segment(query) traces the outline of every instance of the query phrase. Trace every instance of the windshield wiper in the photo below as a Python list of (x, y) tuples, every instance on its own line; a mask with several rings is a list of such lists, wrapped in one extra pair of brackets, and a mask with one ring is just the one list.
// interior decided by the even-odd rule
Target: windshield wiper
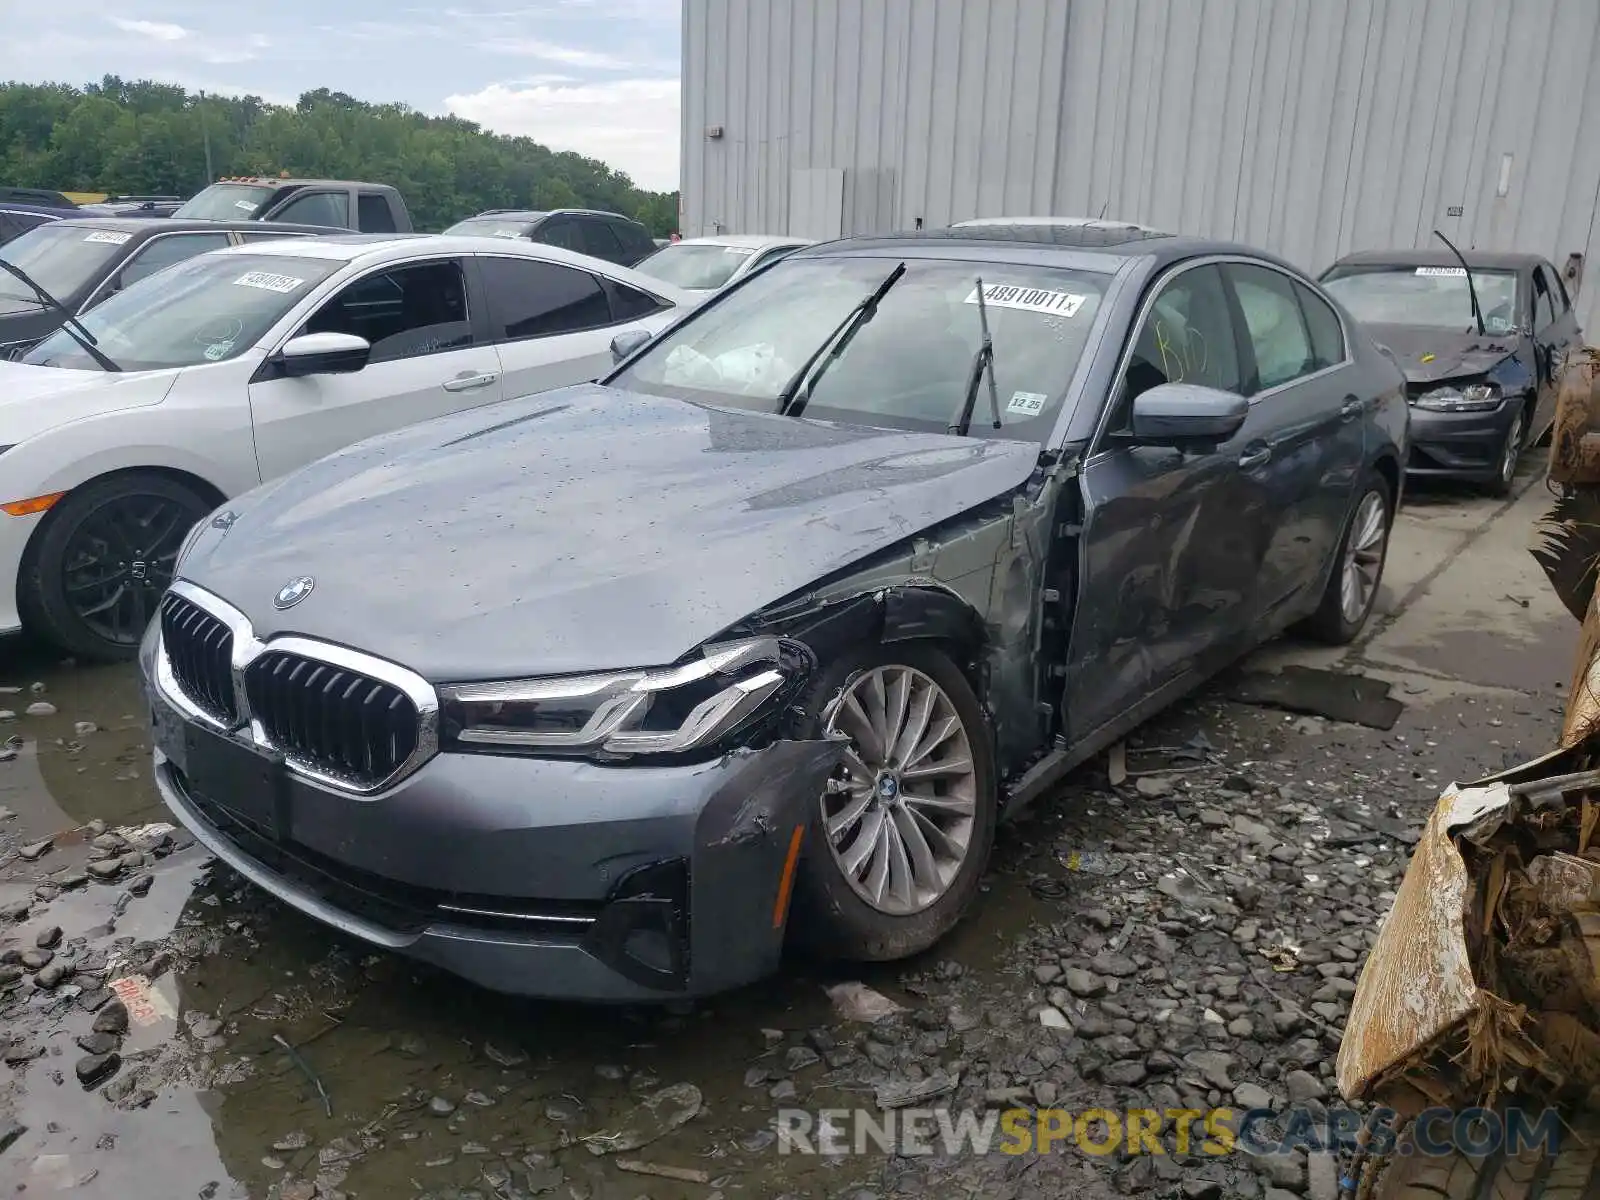
[(993, 428), (999, 431), (1002, 427), (993, 362), (994, 352), (986, 312), (982, 277), (976, 280), (976, 300), (981, 336), (980, 346), (973, 356), (962, 404), (946, 432), (955, 436), (967, 436), (981, 383), (987, 377)]
[(0, 257), (0, 267), (31, 289), (44, 306), (57, 312), (63, 317), (63, 328), (104, 371), (120, 373), (122, 368), (97, 348), (97, 342), (93, 335), (80, 324), (69, 309), (44, 289), (20, 268)]
[[(874, 290), (860, 301), (807, 359), (778, 393), (778, 414), (799, 416), (822, 375), (842, 354), (857, 332), (873, 317), (882, 298), (906, 271), (906, 262), (901, 262), (877, 286)], [(804, 398), (797, 398), (802, 386), (810, 376), (810, 383), (806, 386)], [(826, 352), (827, 358), (819, 363)]]
[(1472, 273), (1464, 255), (1436, 228), (1432, 233), (1452, 251), (1460, 263), (1466, 276), (1474, 319), (1479, 337), (1484, 337), (1487, 333)]

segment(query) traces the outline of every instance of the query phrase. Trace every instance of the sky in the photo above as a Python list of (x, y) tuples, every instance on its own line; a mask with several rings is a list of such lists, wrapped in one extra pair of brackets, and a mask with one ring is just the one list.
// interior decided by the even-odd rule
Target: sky
[(291, 104), (302, 92), (324, 86), (372, 102), (401, 102), (429, 114), (454, 113), (495, 132), (526, 135), (557, 149), (579, 151), (626, 172), (642, 187), (664, 191), (678, 188), (681, 0), (440, 0), (440, 8), (412, 6), (411, 0), (282, 0), (224, 5), (197, 0), (0, 0), (6, 30), (0, 41), (0, 80), (81, 84), (109, 75), (152, 79), (216, 93), (255, 94), (272, 103)]

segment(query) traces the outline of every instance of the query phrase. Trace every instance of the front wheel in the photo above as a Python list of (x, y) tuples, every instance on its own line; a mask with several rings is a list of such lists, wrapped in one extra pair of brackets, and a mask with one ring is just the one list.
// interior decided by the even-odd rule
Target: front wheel
[(1487, 489), (1492, 496), (1505, 497), (1512, 493), (1516, 472), (1524, 445), (1527, 423), (1526, 412), (1520, 407), (1513, 417), (1500, 453), (1497, 475)]
[(807, 691), (803, 710), (810, 714), (811, 733), (840, 733), (849, 738), (850, 748), (812, 807), (806, 850), (796, 882), (795, 938), (818, 955), (861, 961), (896, 960), (928, 949), (956, 924), (975, 896), (993, 844), (998, 790), (986, 721), (972, 687), (947, 655), (925, 642), (863, 648), (824, 668)]
[(1347, 645), (1360, 633), (1375, 606), (1385, 563), (1392, 516), (1392, 492), (1385, 478), (1375, 472), (1366, 477), (1342, 539), (1318, 609), (1305, 624), (1306, 631), (1316, 639), (1332, 645)]
[[(1521, 1200), (1596, 1200), (1600, 1195), (1600, 1123), (1586, 1116), (1571, 1120), (1560, 1130), (1558, 1146), (1539, 1145), (1520, 1147), (1503, 1146), (1485, 1155), (1468, 1156), (1459, 1150), (1436, 1156), (1408, 1152), (1379, 1166), (1372, 1200)], [(1402, 1134), (1403, 1144), (1412, 1140)]]
[(162, 595), (173, 579), (178, 552), (189, 530), (214, 507), (195, 488), (156, 472), (135, 471), (94, 481), (70, 493), (50, 510), (26, 561), (17, 588), (24, 621), (33, 631), (71, 654), (96, 661), (125, 661), (133, 658)]

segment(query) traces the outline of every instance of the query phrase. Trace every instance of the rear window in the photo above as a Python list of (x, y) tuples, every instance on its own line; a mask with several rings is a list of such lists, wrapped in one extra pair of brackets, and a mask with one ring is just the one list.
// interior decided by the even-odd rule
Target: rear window
[(358, 228), (364, 232), (394, 232), (397, 228), (388, 198), (383, 195), (374, 193), (361, 193), (358, 198)]
[(508, 238), (514, 239), (527, 237), (538, 219), (536, 215), (514, 218), (476, 217), (459, 222), (445, 229), (443, 234)]

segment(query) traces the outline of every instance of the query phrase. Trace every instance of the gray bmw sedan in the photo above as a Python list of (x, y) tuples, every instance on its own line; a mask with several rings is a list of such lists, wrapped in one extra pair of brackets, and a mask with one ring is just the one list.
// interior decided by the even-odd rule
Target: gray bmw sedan
[(432, 962), (497, 990), (554, 997), (648, 1001), (725, 990), (774, 970), (786, 941), (843, 959), (893, 959), (928, 948), (953, 926), (976, 894), (998, 821), (1049, 791), (1067, 771), (1261, 641), (1293, 626), (1333, 643), (1352, 639), (1373, 611), (1406, 456), (1407, 412), (1402, 372), (1314, 281), (1256, 250), (1134, 229), (990, 226), (832, 242), (809, 248), (729, 289), (650, 342), (616, 342), (617, 369), (600, 381), (482, 407), (358, 444), (227, 504), (193, 529), (140, 658), (153, 713), (156, 781), (173, 814), (222, 860), (287, 903), (362, 940)]

